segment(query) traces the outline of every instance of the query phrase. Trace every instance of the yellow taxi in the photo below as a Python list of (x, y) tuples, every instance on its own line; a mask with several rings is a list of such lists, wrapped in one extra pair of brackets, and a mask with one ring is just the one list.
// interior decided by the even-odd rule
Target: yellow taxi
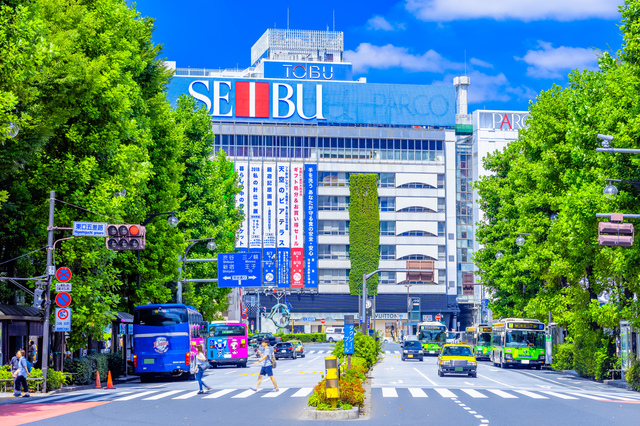
[(297, 340), (290, 340), (289, 343), (291, 343), (294, 347), (296, 355), (296, 357), (305, 357), (304, 348), (304, 347), (301, 341)]
[(473, 354), (473, 350), (470, 345), (462, 344), (445, 344), (442, 348), (437, 360), (438, 370), (438, 374), (441, 378), (446, 374), (452, 373), (468, 375), (472, 377), (477, 377), (477, 362)]

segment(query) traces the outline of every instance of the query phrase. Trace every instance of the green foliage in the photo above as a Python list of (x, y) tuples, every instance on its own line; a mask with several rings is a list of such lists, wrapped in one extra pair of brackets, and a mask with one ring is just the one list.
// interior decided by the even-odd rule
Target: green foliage
[(277, 335), (281, 336), (283, 341), (298, 340), (304, 343), (315, 342), (326, 342), (326, 333), (295, 333), (293, 334), (289, 334)]
[(65, 359), (63, 367), (65, 372), (72, 373), (72, 383), (75, 385), (86, 385), (92, 383), (92, 379), (95, 383), (94, 365), (93, 361), (87, 357), (85, 357), (78, 359), (70, 359), (72, 358)]
[(125, 373), (124, 372), (125, 365), (122, 358), (121, 352), (113, 354), (109, 353), (101, 353), (84, 357), (77, 359), (73, 359), (69, 358), (64, 360), (64, 371), (72, 374), (72, 380), (74, 385), (83, 385), (95, 383), (96, 377), (96, 372), (99, 371), (101, 381), (106, 381), (108, 377), (108, 372), (111, 371), (113, 380)]
[[(363, 405), (365, 398), (365, 392), (363, 386), (364, 379), (361, 380), (358, 374), (346, 373), (340, 377), (338, 384), (340, 391), (340, 409), (350, 409), (356, 405)], [(308, 405), (315, 407), (320, 410), (326, 410), (330, 409), (330, 402), (326, 395), (326, 379), (322, 379), (314, 388), (313, 392), (308, 399)]]
[[(352, 365), (354, 365), (354, 359), (358, 358), (363, 360), (366, 364), (367, 369), (377, 362), (382, 351), (381, 346), (376, 341), (374, 337), (366, 336), (361, 333), (356, 333), (355, 336), (354, 353), (352, 357)], [(333, 349), (333, 355), (340, 359), (344, 359), (344, 341), (337, 341)]]
[[(379, 212), (377, 182), (377, 174), (350, 174), (349, 235), (349, 254), (351, 266), (349, 277), (350, 294), (355, 295), (362, 295), (362, 279), (364, 274), (368, 274), (378, 269), (379, 261)], [(378, 278), (377, 274), (367, 280), (368, 295), (377, 294)]]
[(552, 368), (556, 370), (572, 370), (574, 364), (573, 357), (574, 345), (570, 343), (566, 343), (553, 346), (553, 361)]
[[(70, 382), (70, 375), (60, 372), (54, 370), (49, 367), (47, 375), (47, 391), (55, 390)], [(1, 367), (0, 372), (0, 379), (13, 379), (11, 372), (11, 368), (8, 364)], [(28, 378), (43, 378), (42, 370), (34, 368), (33, 367)], [(38, 388), (36, 381), (28, 380), (29, 392), (36, 392)]]
[(626, 371), (625, 375), (627, 383), (630, 389), (637, 391), (640, 391), (640, 361), (637, 357), (633, 356), (630, 367)]

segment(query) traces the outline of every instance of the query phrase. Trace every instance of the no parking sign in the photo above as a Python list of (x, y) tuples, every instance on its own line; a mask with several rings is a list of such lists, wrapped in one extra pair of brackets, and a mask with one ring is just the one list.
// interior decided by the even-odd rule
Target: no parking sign
[(55, 308), (55, 331), (58, 332), (71, 331), (71, 310), (68, 308)]

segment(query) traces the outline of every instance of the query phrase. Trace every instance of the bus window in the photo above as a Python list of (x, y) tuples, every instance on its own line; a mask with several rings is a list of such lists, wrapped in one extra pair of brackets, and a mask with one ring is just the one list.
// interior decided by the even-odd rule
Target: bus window
[(504, 346), (511, 347), (526, 347), (545, 348), (545, 336), (544, 332), (534, 331), (514, 330), (510, 330), (507, 334), (506, 345)]
[(238, 325), (217, 325), (210, 336), (213, 337), (229, 337), (233, 336), (237, 337), (246, 336), (246, 331), (245, 327)]
[(139, 309), (135, 311), (134, 318), (134, 324), (149, 326), (172, 326), (188, 322), (188, 314), (185, 308), (150, 308), (146, 309)]

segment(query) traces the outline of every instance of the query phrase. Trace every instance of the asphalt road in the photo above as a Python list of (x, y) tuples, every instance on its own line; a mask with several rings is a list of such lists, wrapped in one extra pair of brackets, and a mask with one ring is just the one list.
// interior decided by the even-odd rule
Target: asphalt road
[[(477, 378), (453, 376), (437, 377), (436, 357), (426, 357), (424, 361), (400, 361), (400, 345), (386, 343), (384, 360), (373, 369), (371, 409), (363, 421), (376, 425), (414, 424), (465, 425), (610, 425), (638, 425), (640, 416), (640, 394), (606, 386), (563, 373), (514, 369), (500, 369), (487, 362), (480, 362)], [(88, 390), (53, 396), (9, 401), (9, 408), (15, 411), (7, 424), (27, 424), (30, 418), (37, 425), (127, 425), (135, 424), (176, 425), (208, 424), (218, 422), (229, 425), (244, 425), (248, 423), (309, 424), (305, 419), (307, 397), (324, 373), (324, 356), (330, 355), (331, 344), (306, 345), (307, 357), (294, 360), (280, 360), (275, 372), (280, 392), (272, 392), (271, 380), (265, 379), (258, 394), (248, 390), (256, 383), (259, 366), (251, 365), (247, 368), (224, 367), (207, 371), (205, 381), (213, 390), (203, 395), (197, 395), (198, 386), (196, 381), (158, 381), (146, 384), (132, 383), (117, 386), (116, 390)], [(0, 408), (0, 414), (8, 407), (5, 402)], [(312, 422), (321, 425), (330, 423)]]

